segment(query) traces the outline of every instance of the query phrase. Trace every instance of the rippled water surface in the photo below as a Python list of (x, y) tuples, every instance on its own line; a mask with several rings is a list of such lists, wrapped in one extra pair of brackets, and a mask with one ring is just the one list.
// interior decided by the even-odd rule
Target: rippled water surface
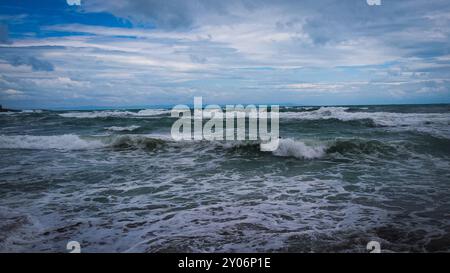
[(280, 147), (275, 152), (261, 152), (258, 143), (247, 141), (223, 142), (195, 141), (174, 142), (170, 137), (170, 128), (175, 119), (169, 117), (169, 110), (160, 109), (91, 111), (38, 111), (0, 114), (0, 251), (50, 251), (65, 252), (66, 243), (71, 240), (78, 240), (85, 252), (232, 251), (283, 252), (364, 252), (368, 240), (379, 240), (384, 251), (450, 251), (450, 105), (429, 105), (425, 106), (298, 107), (282, 107), (280, 115)]

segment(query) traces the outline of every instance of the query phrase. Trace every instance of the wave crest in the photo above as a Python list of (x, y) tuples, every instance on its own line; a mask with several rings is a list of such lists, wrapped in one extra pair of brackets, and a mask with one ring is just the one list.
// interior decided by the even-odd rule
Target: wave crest
[(142, 135), (117, 135), (97, 137), (83, 137), (72, 134), (66, 134), (64, 135), (43, 136), (21, 135), (14, 135), (10, 136), (4, 135), (0, 135), (0, 149), (21, 149), (44, 150), (52, 149), (59, 150), (82, 150), (104, 148), (108, 147), (121, 149), (122, 148), (131, 148), (154, 149), (160, 147), (166, 143), (166, 140), (162, 138), (153, 137)]
[(117, 126), (105, 127), (106, 130), (119, 132), (128, 131), (133, 131), (141, 127), (136, 125), (132, 125), (130, 126), (124, 126), (126, 127)]
[(104, 143), (98, 140), (89, 140), (80, 138), (80, 136), (72, 134), (63, 134), (65, 135), (42, 136), (20, 135), (15, 135), (11, 136), (1, 135), (0, 138), (0, 149), (31, 149), (44, 150), (48, 149), (67, 150), (81, 150), (97, 148), (104, 147)]
[[(120, 149), (139, 149), (152, 150), (159, 149), (168, 145), (181, 148), (194, 146), (200, 149), (206, 147), (223, 149), (227, 151), (233, 152), (256, 154), (268, 154), (260, 149), (260, 141), (206, 142), (208, 141), (187, 141), (179, 142), (173, 141), (168, 137), (153, 135), (127, 134), (121, 135), (97, 136), (91, 136), (83, 137), (71, 134), (64, 135), (44, 136), (18, 135), (0, 135), (0, 149), (27, 149), (46, 150), (50, 149), (61, 150), (81, 150), (105, 148)], [(367, 155), (371, 154), (394, 155), (399, 152), (400, 146), (389, 144), (376, 140), (358, 139), (341, 139), (325, 141), (304, 141), (287, 138), (288, 139), (280, 139), (278, 148), (270, 154), (280, 157), (294, 157), (300, 159), (315, 159), (336, 154), (347, 155)]]
[(304, 142), (291, 139), (280, 139), (278, 149), (272, 152), (274, 156), (289, 157), (295, 157), (301, 159), (311, 159), (323, 157), (325, 155), (326, 145), (321, 144), (313, 146), (306, 145)]
[(346, 111), (350, 109), (346, 107), (320, 107), (319, 109), (311, 111), (295, 112), (280, 112), (280, 118), (286, 118), (307, 120), (336, 119), (343, 121), (347, 121), (369, 119), (374, 121), (377, 125), (384, 126), (408, 126), (421, 125), (438, 124), (447, 125), (450, 120), (450, 113), (404, 113), (382, 112), (358, 112)]
[(122, 149), (127, 148), (140, 148), (152, 150), (161, 147), (166, 144), (166, 141), (162, 139), (145, 136), (137, 135), (121, 135), (123, 136), (118, 136), (114, 137), (109, 145), (110, 146), (114, 148), (118, 148)]
[(166, 109), (145, 109), (137, 112), (127, 111), (121, 111), (117, 110), (113, 111), (112, 110), (100, 111), (96, 111), (82, 112), (84, 111), (63, 113), (59, 114), (59, 116), (69, 118), (98, 118), (121, 117), (140, 117), (153, 116), (157, 116), (169, 113), (170, 111)]
[(331, 145), (326, 149), (326, 153), (329, 154), (337, 153), (342, 154), (367, 154), (380, 153), (387, 154), (391, 153), (395, 151), (395, 147), (381, 142), (376, 140), (349, 139), (347, 140), (337, 140)]

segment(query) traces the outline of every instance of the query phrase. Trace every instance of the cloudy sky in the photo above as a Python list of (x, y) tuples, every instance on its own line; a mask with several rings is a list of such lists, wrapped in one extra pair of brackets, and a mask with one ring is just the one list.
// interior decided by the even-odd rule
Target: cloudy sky
[(0, 0), (0, 103), (4, 106), (20, 108), (42, 108), (94, 106), (141, 106), (186, 103), (193, 103), (193, 96), (203, 96), (205, 103), (258, 103), (311, 105), (417, 103), (450, 103), (450, 0), (381, 0), (381, 5), (368, 5), (365, 0), (290, 0), (281, 1), (259, 0), (117, 0), (113, 1), (93, 0), (10, 0)]

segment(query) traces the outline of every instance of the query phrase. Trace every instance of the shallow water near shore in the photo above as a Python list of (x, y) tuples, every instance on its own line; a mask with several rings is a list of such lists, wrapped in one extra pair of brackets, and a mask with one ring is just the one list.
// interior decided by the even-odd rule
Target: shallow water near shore
[(170, 136), (170, 129), (174, 121), (168, 109), (81, 111), (30, 111), (14, 113), (0, 113), (0, 150), (3, 159), (0, 163), (0, 252), (66, 252), (66, 242), (73, 240), (80, 242), (84, 252), (230, 252), (365, 252), (367, 241), (380, 241), (383, 251), (429, 252), (450, 251), (450, 105), (400, 106), (298, 107), (282, 107), (280, 113), (280, 146), (275, 152), (261, 152), (259, 143), (250, 141), (173, 141)]

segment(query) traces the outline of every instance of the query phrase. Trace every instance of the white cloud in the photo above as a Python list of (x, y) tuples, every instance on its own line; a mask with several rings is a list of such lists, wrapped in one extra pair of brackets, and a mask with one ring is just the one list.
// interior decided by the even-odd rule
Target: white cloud
[(6, 95), (12, 95), (10, 96), (18, 95), (22, 95), (23, 93), (23, 92), (18, 90), (12, 89), (7, 89), (5, 90), (1, 90), (1, 94), (2, 93)]
[(67, 4), (71, 6), (74, 5), (80, 6), (81, 4), (81, 0), (66, 0)]
[(28, 81), (33, 84), (37, 86), (39, 88), (88, 88), (91, 84), (87, 81), (80, 81), (74, 80), (68, 77), (55, 77), (53, 78), (41, 78), (29, 79)]

